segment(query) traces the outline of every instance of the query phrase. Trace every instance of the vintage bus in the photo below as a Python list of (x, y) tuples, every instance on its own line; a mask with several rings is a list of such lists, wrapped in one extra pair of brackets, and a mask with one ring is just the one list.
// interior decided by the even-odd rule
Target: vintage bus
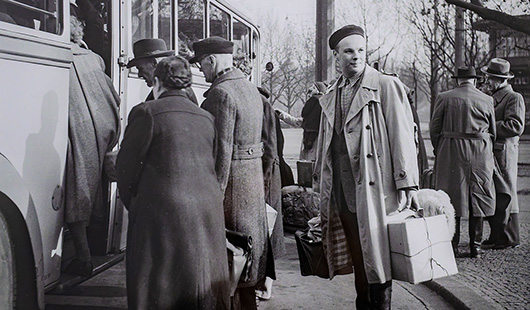
[[(77, 284), (84, 279), (64, 274), (60, 271), (74, 256), (74, 251), (64, 219), (64, 191), (65, 165), (68, 142), (68, 105), (69, 73), (72, 59), (69, 24), (71, 0), (0, 0), (0, 284), (0, 309), (44, 309), (44, 292)], [(251, 80), (257, 84), (260, 80), (259, 56), (259, 33), (256, 25), (231, 2), (222, 0), (86, 0), (92, 4), (104, 21), (105, 39), (100, 54), (106, 61), (108, 74), (121, 98), (120, 110), (122, 134), (126, 125), (127, 115), (133, 106), (145, 100), (149, 90), (134, 68), (127, 69), (126, 64), (133, 56), (132, 50), (133, 42), (143, 38), (162, 38), (169, 48), (186, 57), (191, 56), (191, 42), (214, 34), (234, 41), (236, 61), (243, 64)], [(117, 196), (116, 184), (105, 185), (106, 208), (93, 214), (89, 228), (89, 242), (95, 267), (94, 274), (123, 259), (127, 224), (127, 215)], [(200, 102), (208, 86), (198, 68), (192, 67), (194, 83), (193, 88)]]

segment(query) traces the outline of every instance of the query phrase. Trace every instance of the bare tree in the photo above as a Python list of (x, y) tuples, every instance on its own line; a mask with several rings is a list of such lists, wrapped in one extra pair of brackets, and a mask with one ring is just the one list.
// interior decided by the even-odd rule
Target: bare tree
[[(529, 19), (518, 16), (511, 15), (503, 12), (499, 10), (495, 10), (485, 7), (482, 0), (471, 0), (471, 2), (460, 0), (444, 0), (449, 4), (455, 5), (462, 8), (469, 10), (475, 13), (484, 19), (494, 21), (504, 25), (510, 28), (530, 35), (530, 23)], [(521, 1), (522, 6), (524, 1)]]

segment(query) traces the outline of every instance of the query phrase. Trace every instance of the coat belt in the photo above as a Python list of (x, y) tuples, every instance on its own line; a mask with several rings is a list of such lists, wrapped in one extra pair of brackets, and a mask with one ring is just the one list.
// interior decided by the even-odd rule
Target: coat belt
[(465, 139), (478, 140), (490, 138), (492, 136), (488, 133), (470, 133), (450, 132), (444, 132), (443, 131), (442, 136), (446, 138), (461, 139)]
[(263, 154), (263, 143), (261, 142), (257, 144), (245, 145), (234, 145), (232, 159), (235, 160), (248, 160), (250, 159), (261, 158)]

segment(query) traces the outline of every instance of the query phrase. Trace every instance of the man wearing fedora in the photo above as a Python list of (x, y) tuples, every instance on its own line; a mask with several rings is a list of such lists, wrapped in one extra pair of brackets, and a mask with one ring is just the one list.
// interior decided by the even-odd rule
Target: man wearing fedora
[(493, 106), (493, 98), (483, 93), (476, 88), (476, 81), (477, 77), (474, 67), (459, 67), (455, 78), (458, 86), (454, 89), (442, 93), (437, 97), (430, 123), (430, 133), (435, 155), (435, 189), (444, 190), (449, 196), (455, 208), (456, 222), (456, 231), (452, 241), (454, 250), (457, 255), (460, 236), (460, 217), (469, 217), (470, 257), (480, 257), (482, 251), (480, 247), (482, 239), (483, 218), (494, 214), (495, 206), (495, 192), (493, 178), (494, 169), (493, 144), (495, 137), (495, 116)]
[(240, 280), (232, 302), (232, 309), (257, 309), (255, 287), (264, 281), (267, 261), (268, 239), (262, 162), (263, 148), (262, 141), (263, 103), (257, 88), (245, 76), (239, 69), (233, 67), (233, 42), (214, 36), (193, 43), (194, 54), (189, 63), (197, 63), (207, 82), (213, 83), (205, 94), (206, 98), (201, 107), (215, 116), (215, 125), (217, 132), (217, 145), (215, 169), (222, 193), (224, 193), (224, 211), (226, 228), (251, 236), (252, 240), (251, 265), (247, 279)]
[(499, 194), (497, 199), (495, 215), (488, 219), (491, 227), (491, 236), (484, 242), (485, 246), (500, 249), (518, 246), (520, 243), (518, 217), (519, 209), (517, 195), (517, 171), (519, 138), (524, 131), (525, 105), (522, 95), (515, 92), (507, 81), (515, 76), (510, 71), (510, 64), (507, 60), (499, 58), (493, 58), (487, 66), (480, 70), (485, 74), (487, 91), (494, 97), (494, 104), (497, 138), (494, 144), (494, 155), (497, 161), (500, 172), (496, 184), (497, 193), (507, 193), (512, 199), (499, 199)]
[(334, 32), (329, 39), (329, 45), (340, 66), (342, 73), (338, 79), (320, 99), (322, 111), (317, 145), (313, 187), (320, 195), (320, 205), (322, 224), (322, 241), (331, 279), (336, 275), (355, 272), (356, 309), (390, 309), (392, 285), (390, 251), (386, 221), (386, 214), (415, 204), (418, 175), (413, 119), (406, 93), (401, 82), (395, 77), (382, 74), (366, 64), (366, 40), (364, 30), (356, 25), (347, 25)]
[[(127, 68), (136, 67), (138, 71), (138, 77), (143, 78), (148, 87), (152, 87), (154, 82), (154, 71), (159, 60), (165, 57), (175, 55), (174, 50), (168, 50), (164, 40), (156, 38), (148, 38), (136, 41), (133, 45), (133, 53), (135, 57), (128, 62)], [(186, 92), (190, 100), (197, 104), (197, 100), (192, 89), (188, 87), (186, 88)], [(155, 99), (151, 90), (145, 101), (149, 101)]]

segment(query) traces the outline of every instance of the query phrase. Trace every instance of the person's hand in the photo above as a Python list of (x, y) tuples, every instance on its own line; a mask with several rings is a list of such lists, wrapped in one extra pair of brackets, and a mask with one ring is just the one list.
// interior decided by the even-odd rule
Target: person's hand
[(407, 208), (413, 209), (414, 210), (418, 210), (419, 208), (418, 200), (417, 195), (417, 190), (414, 188), (404, 188), (406, 189), (402, 189), (398, 190), (398, 205), (399, 203), (398, 211), (400, 212)]
[(110, 182), (113, 182), (117, 181), (117, 177), (116, 162), (118, 151), (110, 151), (112, 152), (107, 152), (104, 157), (104, 170)]
[(285, 118), (285, 112), (279, 109), (275, 109), (275, 111), (279, 118), (282, 120)]

